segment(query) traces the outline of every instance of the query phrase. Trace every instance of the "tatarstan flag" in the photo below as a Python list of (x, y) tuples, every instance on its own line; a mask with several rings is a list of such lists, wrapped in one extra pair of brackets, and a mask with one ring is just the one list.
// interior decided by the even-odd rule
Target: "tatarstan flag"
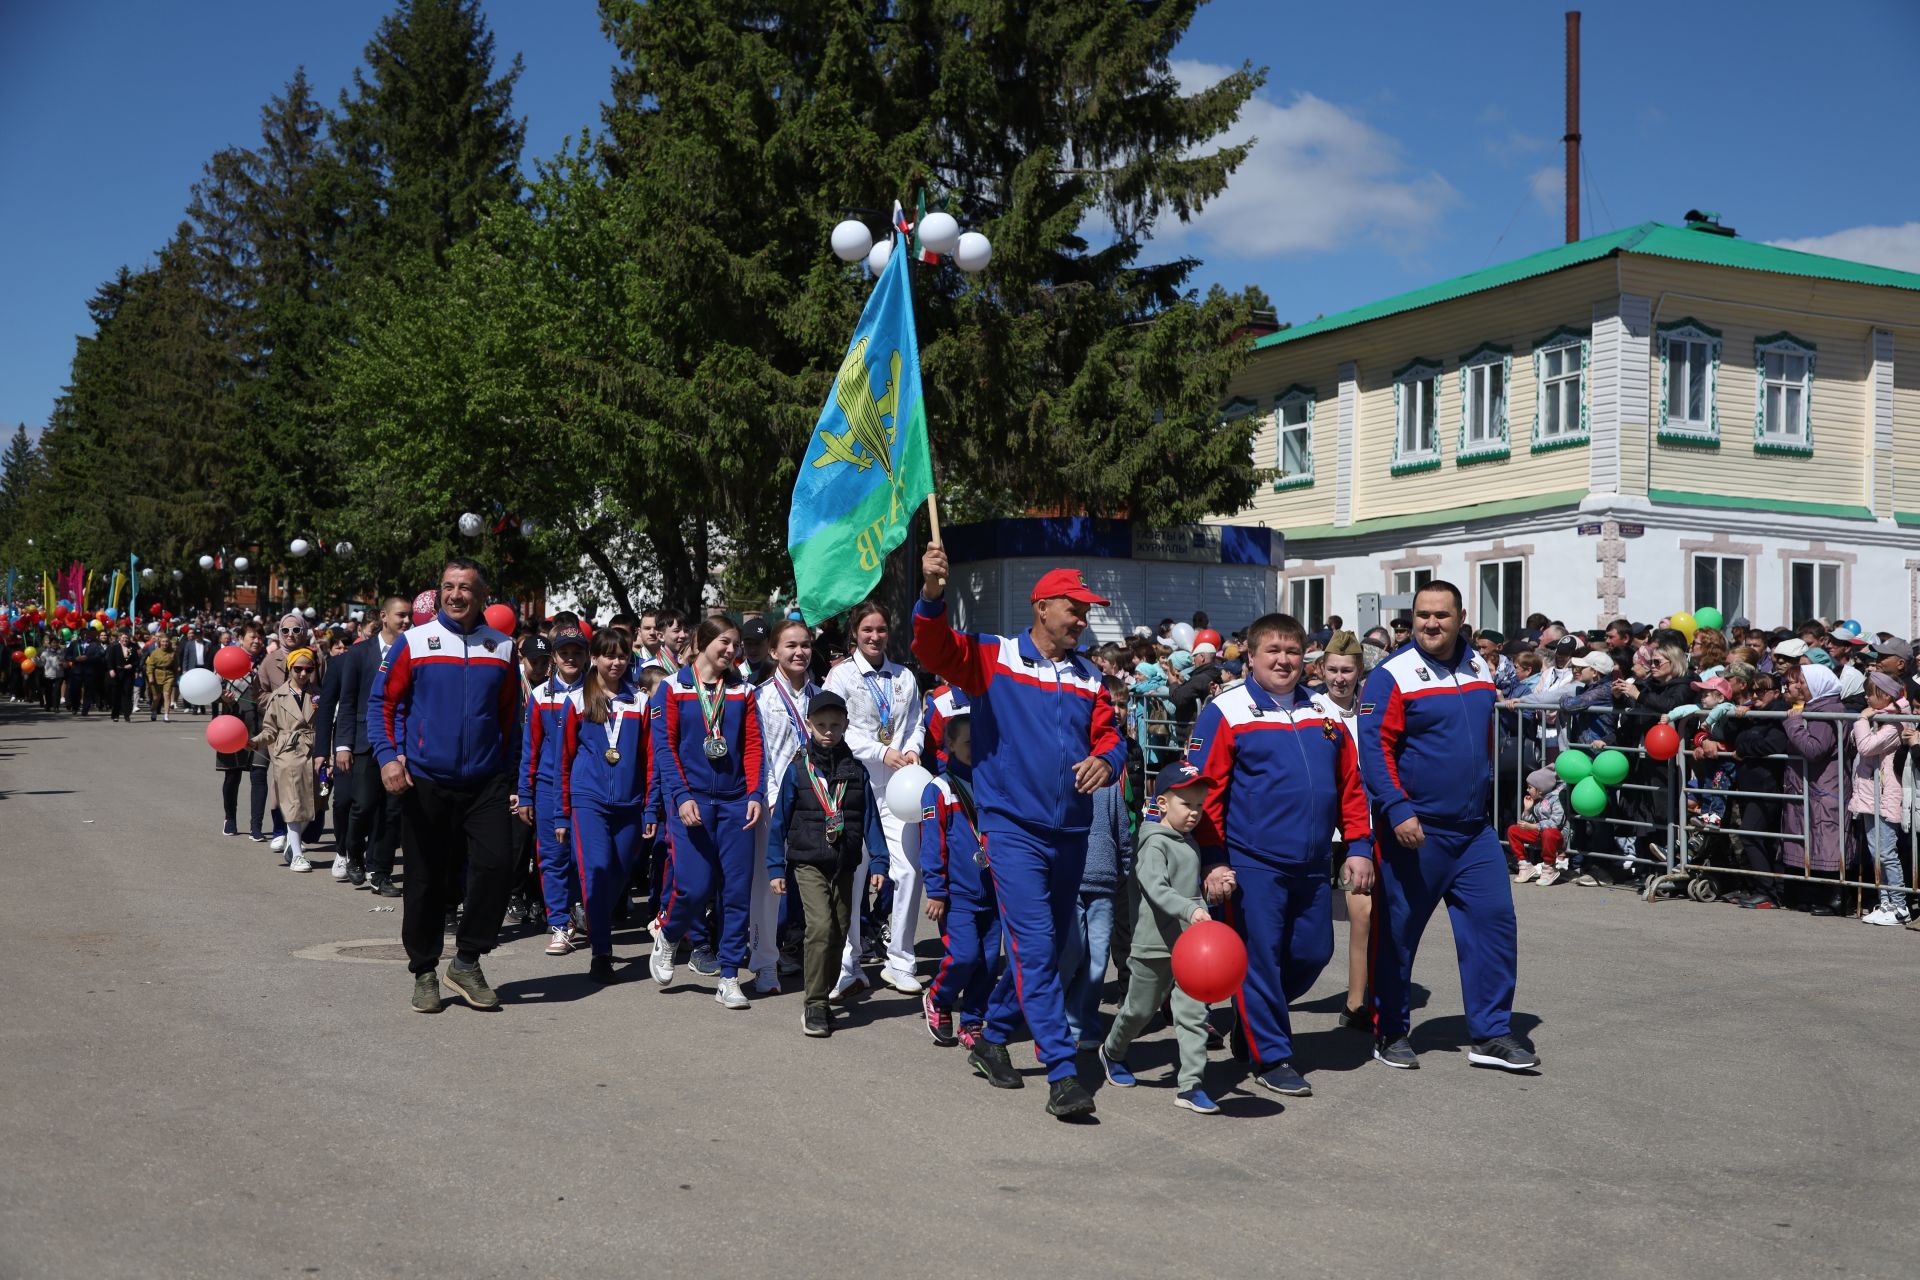
[(909, 254), (905, 236), (896, 234), (892, 252), (856, 327), (800, 467), (792, 497), (788, 546), (795, 570), (798, 604), (808, 620), (817, 623), (865, 599), (878, 581), (886, 555), (905, 539), (912, 516), (932, 492), (932, 471), (908, 276)]

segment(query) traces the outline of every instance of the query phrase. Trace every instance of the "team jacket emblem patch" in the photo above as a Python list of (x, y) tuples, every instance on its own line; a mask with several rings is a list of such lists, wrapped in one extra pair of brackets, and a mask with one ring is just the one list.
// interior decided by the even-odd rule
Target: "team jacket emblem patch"
[(439, 637), (429, 637), (427, 640), (427, 646), (429, 650), (436, 651), (441, 648), (441, 643)]

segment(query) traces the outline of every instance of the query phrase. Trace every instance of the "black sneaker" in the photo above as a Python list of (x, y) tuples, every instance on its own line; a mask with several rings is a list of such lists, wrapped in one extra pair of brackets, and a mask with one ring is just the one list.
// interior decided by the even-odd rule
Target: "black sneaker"
[(367, 881), (367, 875), (363, 863), (349, 861), (347, 878), (354, 888), (358, 889), (366, 887)]
[(1311, 1087), (1290, 1063), (1283, 1062), (1255, 1075), (1256, 1083), (1269, 1091), (1292, 1097), (1310, 1097), (1312, 1093)]
[(425, 1013), (439, 1013), (444, 1006), (439, 989), (439, 983), (436, 973), (432, 970), (415, 975), (415, 982), (411, 1005), (414, 1011)]
[(515, 895), (510, 900), (503, 918), (503, 925), (517, 926), (525, 922), (527, 911), (527, 905), (523, 896)]
[(372, 893), (377, 896), (389, 898), (397, 898), (403, 896), (401, 889), (394, 885), (389, 877), (381, 875), (373, 875), (368, 882)]
[(1069, 1076), (1050, 1084), (1046, 1109), (1049, 1114), (1061, 1119), (1070, 1119), (1092, 1115), (1096, 1109), (1094, 1099), (1080, 1084), (1077, 1077)]
[(808, 1037), (821, 1038), (829, 1037), (832, 1033), (831, 1020), (829, 1006), (822, 1004), (807, 1004), (803, 1010), (803, 1031)]
[(1338, 1025), (1343, 1028), (1365, 1032), (1371, 1034), (1373, 1029), (1373, 1018), (1371, 1010), (1364, 1006), (1344, 1009), (1338, 1018)]
[(594, 955), (590, 963), (589, 976), (592, 981), (603, 984), (609, 984), (617, 981), (612, 957), (608, 955)]
[(968, 1055), (968, 1064), (994, 1087), (1002, 1089), (1018, 1089), (1024, 1087), (1024, 1081), (1012, 1067), (1006, 1046), (987, 1041), (982, 1037)]
[(470, 1007), (481, 1010), (490, 1010), (499, 1007), (499, 997), (488, 984), (478, 963), (463, 965), (456, 960), (448, 966), (445, 978), (447, 985), (457, 990), (463, 995)]
[(1537, 1054), (1508, 1034), (1470, 1045), (1467, 1056), (1472, 1065), (1497, 1068), (1512, 1071), (1534, 1070), (1540, 1066), (1541, 1060)]
[(1417, 1069), (1419, 1065), (1418, 1058), (1407, 1037), (1402, 1036), (1389, 1043), (1382, 1039), (1376, 1039), (1373, 1057), (1377, 1060), (1391, 1067), (1402, 1069)]

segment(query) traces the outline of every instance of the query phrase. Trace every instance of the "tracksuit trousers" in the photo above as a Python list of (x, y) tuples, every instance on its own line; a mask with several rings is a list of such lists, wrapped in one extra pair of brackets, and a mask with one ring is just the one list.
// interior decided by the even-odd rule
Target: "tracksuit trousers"
[[(555, 831), (570, 829), (570, 820), (561, 810), (557, 797), (537, 791), (534, 799), (535, 819), (533, 827), (535, 855), (548, 928), (565, 927), (570, 922), (572, 905), (580, 898), (582, 878), (579, 859), (575, 855), (575, 830), (565, 840), (556, 836)], [(578, 813), (571, 822), (577, 825)]]
[(947, 912), (942, 922), (945, 954), (929, 986), (929, 998), (935, 1007), (955, 1013), (960, 1022), (973, 1024), (984, 1023), (992, 990), (1000, 975), (1002, 952), (1002, 927), (997, 905), (991, 898), (981, 902), (954, 893), (949, 899)]
[[(592, 955), (611, 955), (613, 913), (638, 863), (644, 814), (643, 804), (607, 805), (577, 795), (573, 804), (572, 836)], [(549, 915), (550, 920), (566, 920), (564, 907), (558, 916)]]
[(1024, 1019), (1033, 1038), (1037, 1057), (1047, 1067), (1049, 1082), (1076, 1075), (1076, 1046), (1066, 1018), (1065, 986), (1059, 967), (1059, 942), (1072, 927), (1087, 855), (1087, 831), (1034, 832), (1010, 825), (987, 827), (981, 831), (1010, 958), (990, 998), (984, 1037), (991, 1043), (1007, 1044)]
[(1425, 841), (1419, 849), (1406, 849), (1393, 837), (1391, 827), (1377, 820), (1379, 883), (1373, 920), (1373, 967), (1379, 1036), (1389, 1043), (1409, 1033), (1411, 977), (1420, 938), (1434, 910), (1444, 901), (1448, 908), (1458, 956), (1468, 1034), (1476, 1042), (1509, 1033), (1517, 970), (1517, 928), (1504, 852), (1491, 827), (1485, 823), (1468, 830), (1453, 830), (1423, 821)]
[(443, 954), (446, 909), (462, 899), (461, 878), (465, 873), (464, 910), (455, 939), (457, 951), (480, 955), (494, 949), (509, 899), (512, 865), (508, 775), (504, 772), (466, 784), (438, 782), (416, 775), (402, 798), (403, 839), (408, 858), (403, 897), (402, 939), (408, 953), (410, 970), (417, 975), (434, 970)]
[(1107, 1057), (1124, 1062), (1135, 1038), (1143, 1031), (1170, 995), (1178, 1055), (1178, 1088), (1182, 1091), (1200, 1088), (1207, 1059), (1207, 1006), (1181, 991), (1175, 983), (1171, 959), (1130, 957), (1128, 962), (1130, 977), (1123, 1002), (1103, 1043)]
[(754, 833), (744, 828), (747, 798), (717, 799), (694, 795), (702, 823), (689, 829), (680, 819), (677, 808), (667, 816), (671, 847), (671, 891), (661, 914), (663, 934), (675, 947), (711, 901), (719, 904), (719, 926), (716, 952), (722, 977), (733, 976), (746, 965), (753, 872)]
[(1238, 889), (1226, 905), (1226, 918), (1246, 943), (1249, 969), (1241, 992), (1235, 1001), (1236, 1013), (1256, 1070), (1268, 1069), (1290, 1060), (1292, 1053), (1289, 1005), (1309, 992), (1334, 953), (1330, 888), (1324, 862), (1283, 868), (1243, 859), (1232, 864)]

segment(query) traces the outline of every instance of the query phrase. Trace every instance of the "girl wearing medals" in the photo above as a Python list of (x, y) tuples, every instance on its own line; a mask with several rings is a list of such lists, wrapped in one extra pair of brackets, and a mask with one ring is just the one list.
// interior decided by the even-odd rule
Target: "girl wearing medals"
[[(778, 784), (791, 763), (803, 755), (810, 740), (806, 719), (811, 698), (820, 691), (811, 679), (812, 635), (805, 622), (789, 619), (775, 623), (768, 635), (769, 651), (776, 667), (772, 675), (756, 689), (756, 708), (767, 764), (770, 821), (756, 828), (755, 866), (764, 866), (770, 830), (783, 819), (777, 802)], [(779, 992), (778, 901), (766, 876), (756, 875), (751, 899), (749, 963), (757, 995)]]
[[(847, 744), (866, 769), (875, 795), (883, 797), (894, 772), (919, 761), (925, 734), (920, 690), (912, 673), (886, 657), (890, 621), (883, 606), (872, 600), (853, 607), (848, 623), (855, 650), (829, 673), (824, 687), (846, 701), (848, 712)], [(894, 890), (886, 958), (880, 979), (899, 992), (916, 995), (924, 990), (915, 973), (914, 940), (919, 911), (921, 872), (904, 847), (905, 824), (881, 804), (881, 822), (888, 850), (888, 875)], [(865, 984), (859, 973), (861, 911), (856, 907), (840, 975), (839, 994)]]
[[(591, 642), (591, 666), (581, 687), (566, 693), (560, 762), (560, 804), (570, 823), (592, 956), (589, 974), (595, 982), (613, 982), (612, 918), (616, 900), (625, 890), (639, 854), (645, 796), (647, 737), (644, 699), (626, 679), (632, 658), (625, 633), (608, 628), (595, 633)], [(564, 841), (568, 833), (565, 824), (555, 824), (554, 839)]]
[(749, 1007), (736, 975), (746, 966), (755, 845), (752, 829), (761, 822), (765, 796), (762, 741), (754, 694), (733, 668), (739, 630), (724, 616), (705, 618), (696, 630), (693, 659), (660, 686), (648, 707), (655, 766), (668, 826), (672, 886), (658, 918), (649, 926), (654, 945), (649, 970), (661, 987), (673, 980), (673, 950), (712, 900), (719, 903), (717, 1003), (732, 1010)]

